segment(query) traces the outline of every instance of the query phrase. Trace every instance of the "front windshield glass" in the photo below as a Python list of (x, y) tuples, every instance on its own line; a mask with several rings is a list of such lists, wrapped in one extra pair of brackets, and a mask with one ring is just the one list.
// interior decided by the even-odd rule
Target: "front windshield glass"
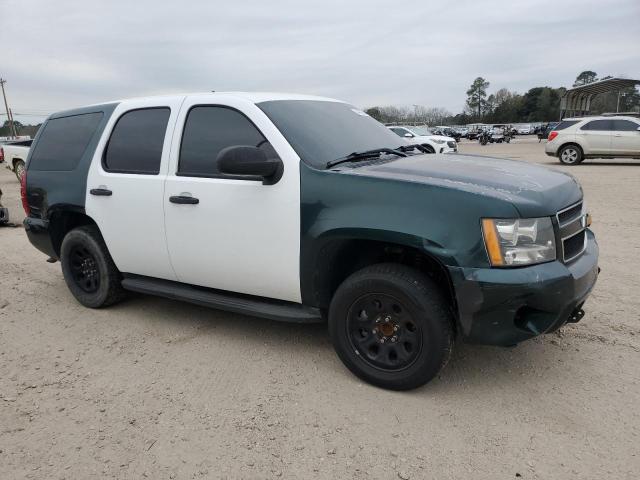
[(314, 167), (324, 169), (327, 163), (344, 157), (352, 153), (382, 148), (394, 149), (407, 144), (393, 132), (362, 111), (348, 104), (339, 102), (308, 100), (276, 100), (258, 103), (257, 106), (268, 116), (304, 162)]
[(417, 126), (415, 127), (411, 127), (412, 131), (421, 136), (424, 136), (433, 135), (433, 132), (427, 127), (421, 126)]

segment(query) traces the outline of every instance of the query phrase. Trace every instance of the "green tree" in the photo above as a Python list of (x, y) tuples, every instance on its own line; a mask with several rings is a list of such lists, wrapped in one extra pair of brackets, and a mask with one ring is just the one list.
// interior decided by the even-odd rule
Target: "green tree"
[(486, 101), (487, 95), (486, 91), (490, 84), (490, 83), (481, 77), (477, 77), (466, 92), (468, 98), (466, 102), (467, 106), (472, 113), (477, 115), (478, 120), (482, 117), (482, 112), (486, 105)]
[(575, 81), (573, 85), (575, 87), (588, 84), (597, 81), (597, 73), (593, 71), (583, 71), (577, 76)]

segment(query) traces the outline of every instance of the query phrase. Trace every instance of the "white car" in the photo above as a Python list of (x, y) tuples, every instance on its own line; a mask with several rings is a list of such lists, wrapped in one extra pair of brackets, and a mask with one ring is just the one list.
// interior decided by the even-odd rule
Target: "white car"
[(533, 131), (532, 126), (530, 125), (522, 125), (517, 127), (517, 133), (520, 135), (528, 135), (532, 133)]
[(0, 148), (0, 162), (5, 162), (8, 169), (14, 172), (19, 181), (25, 170), (25, 166), (27, 158), (32, 141), (30, 138), (29, 140), (15, 141), (1, 145)]
[(457, 152), (457, 143), (454, 138), (445, 136), (435, 135), (426, 127), (422, 126), (388, 126), (388, 128), (399, 136), (405, 138), (409, 144), (418, 144), (422, 145), (433, 153), (444, 153)]
[(577, 165), (587, 158), (604, 158), (627, 157), (640, 159), (640, 119), (632, 117), (618, 116), (614, 117), (599, 116), (593, 117), (565, 119), (550, 132), (545, 147), (545, 154), (558, 157), (561, 163), (569, 165)]

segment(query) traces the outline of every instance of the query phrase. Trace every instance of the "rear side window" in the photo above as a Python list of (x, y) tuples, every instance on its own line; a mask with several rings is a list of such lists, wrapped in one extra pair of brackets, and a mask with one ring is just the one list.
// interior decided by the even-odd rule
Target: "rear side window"
[(233, 109), (219, 106), (196, 106), (190, 110), (186, 119), (181, 144), (178, 171), (178, 175), (185, 176), (208, 177), (223, 176), (219, 173), (216, 160), (219, 153), (222, 149), (232, 146), (253, 146), (263, 149), (269, 158), (277, 156), (273, 148), (253, 123), (241, 113)]
[(613, 130), (618, 131), (636, 131), (640, 128), (640, 124), (637, 124), (631, 121), (617, 119), (619, 120), (613, 120)]
[(116, 123), (110, 137), (103, 156), (103, 167), (106, 171), (118, 173), (147, 174), (159, 174), (163, 146), (170, 112), (170, 108), (149, 108), (129, 111), (122, 115)]
[(612, 120), (594, 120), (587, 123), (581, 127), (581, 130), (598, 131), (612, 131)]
[(565, 129), (578, 123), (580, 121), (576, 120), (567, 120), (565, 121), (561, 121), (559, 124), (551, 129), (557, 131)]
[(103, 116), (103, 112), (98, 112), (51, 119), (46, 123), (29, 161), (29, 170), (54, 171), (70, 171), (75, 169), (84, 153)]

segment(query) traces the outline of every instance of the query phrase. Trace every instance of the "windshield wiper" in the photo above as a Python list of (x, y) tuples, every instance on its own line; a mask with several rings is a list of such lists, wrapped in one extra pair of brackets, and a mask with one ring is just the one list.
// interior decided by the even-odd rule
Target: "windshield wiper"
[(407, 155), (401, 151), (388, 148), (380, 148), (371, 150), (359, 152), (354, 152), (344, 157), (331, 161), (327, 162), (326, 167), (324, 168), (328, 169), (343, 163), (356, 161), (363, 160), (380, 157), (383, 153), (396, 155), (402, 157), (406, 157)]

